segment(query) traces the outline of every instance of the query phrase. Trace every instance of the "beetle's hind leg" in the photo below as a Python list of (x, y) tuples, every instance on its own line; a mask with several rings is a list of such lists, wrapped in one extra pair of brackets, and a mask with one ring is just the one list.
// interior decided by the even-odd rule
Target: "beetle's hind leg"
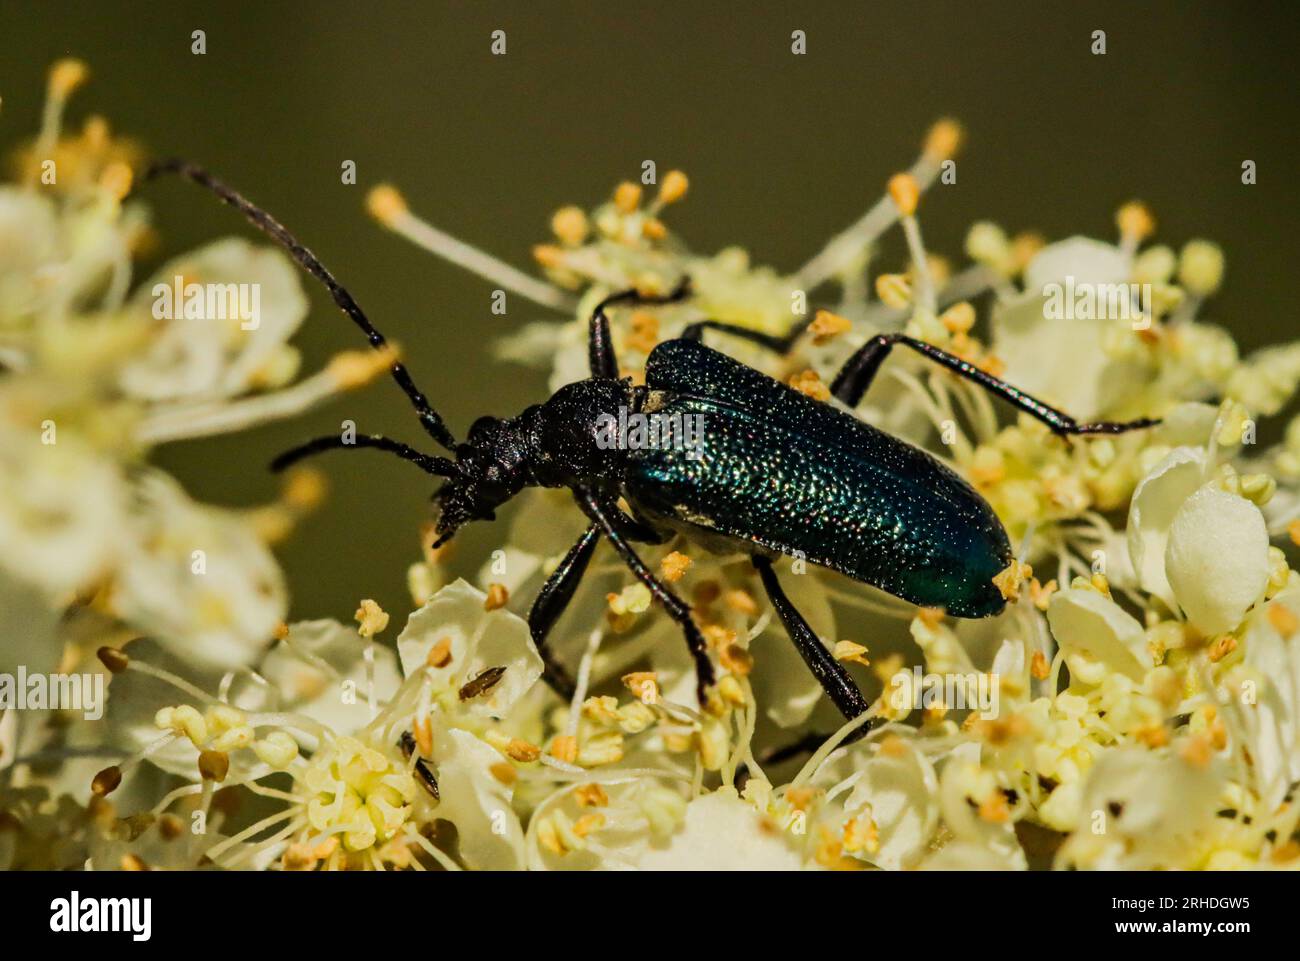
[[(785, 627), (792, 641), (812, 673), (847, 721), (858, 717), (869, 709), (868, 703), (842, 664), (834, 658), (784, 592), (769, 558), (754, 555), (752, 562), (759, 574), (769, 599)], [(848, 740), (854, 740), (866, 733), (869, 725), (863, 724)]]
[(970, 362), (923, 341), (903, 334), (880, 334), (869, 340), (848, 359), (833, 381), (830, 389), (833, 396), (850, 407), (856, 407), (873, 381), (881, 365), (895, 344), (906, 346), (1010, 403), (1022, 411), (1046, 424), (1053, 432), (1060, 435), (1117, 434), (1158, 424), (1160, 420), (1146, 418), (1124, 422), (1104, 422), (1082, 423), (1022, 391), (1013, 385), (982, 370)]
[(714, 682), (713, 666), (709, 657), (707, 643), (692, 617), (690, 606), (658, 578), (651, 571), (629, 543), (617, 517), (620, 512), (615, 504), (606, 504), (598, 494), (591, 490), (579, 489), (574, 492), (581, 508), (601, 531), (634, 576), (644, 584), (681, 628), (696, 669), (698, 699), (702, 707), (706, 702), (707, 692)]

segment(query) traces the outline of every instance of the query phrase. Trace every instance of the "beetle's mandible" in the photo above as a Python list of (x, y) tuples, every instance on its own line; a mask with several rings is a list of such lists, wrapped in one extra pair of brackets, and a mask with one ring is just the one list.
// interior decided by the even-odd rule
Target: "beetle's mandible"
[[(529, 486), (568, 488), (590, 523), (542, 587), (527, 616), (532, 637), (545, 663), (545, 680), (562, 693), (572, 693), (570, 676), (548, 651), (546, 637), (572, 597), (599, 541), (605, 539), (681, 628), (695, 664), (701, 704), (714, 677), (706, 643), (688, 605), (646, 565), (633, 545), (663, 543), (675, 534), (749, 556), (786, 631), (815, 677), (847, 720), (868, 711), (866, 699), (785, 595), (772, 564), (781, 555), (796, 555), (919, 605), (939, 607), (958, 617), (984, 617), (1000, 612), (1005, 602), (992, 579), (1013, 560), (1006, 532), (989, 505), (968, 483), (932, 456), (828, 404), (818, 402), (702, 343), (705, 330), (719, 330), (780, 352), (790, 349), (807, 326), (805, 321), (783, 339), (714, 321), (695, 322), (677, 339), (660, 343), (648, 358), (644, 387), (619, 377), (607, 313), (610, 306), (667, 304), (690, 296), (689, 281), (662, 297), (628, 290), (606, 298), (591, 315), (589, 337), (590, 378), (569, 385), (513, 418), (481, 418), (472, 425), (465, 441), (459, 443), (400, 361), (390, 369), (431, 438), (453, 456), (427, 454), (379, 435), (325, 436), (281, 454), (271, 465), (277, 470), (328, 449), (371, 447), (396, 455), (445, 480), (433, 497), (440, 510), (436, 530), (441, 544), (469, 521), (493, 519), (495, 509)], [(1061, 435), (1116, 433), (1154, 425), (1157, 420), (1081, 423), (952, 354), (904, 334), (881, 334), (868, 341), (849, 358), (830, 386), (834, 398), (855, 409), (891, 348), (901, 344), (991, 391)], [(325, 285), (336, 304), (379, 349), (386, 341), (331, 273), (273, 217), (193, 163), (174, 160), (154, 164), (145, 175), (177, 174), (210, 190), (284, 247), (301, 266)], [(698, 448), (664, 445), (632, 449), (600, 443), (601, 426), (622, 412), (703, 418)]]

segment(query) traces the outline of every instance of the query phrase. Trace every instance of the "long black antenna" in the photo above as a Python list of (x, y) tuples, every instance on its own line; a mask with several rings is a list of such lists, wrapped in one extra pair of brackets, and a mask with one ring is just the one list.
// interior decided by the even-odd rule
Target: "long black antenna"
[[(142, 179), (148, 181), (162, 174), (175, 174), (210, 191), (225, 203), (239, 211), (248, 221), (283, 247), (303, 269), (318, 279), (328, 290), (334, 302), (366, 335), (371, 347), (382, 349), (388, 342), (369, 320), (351, 295), (311, 251), (300, 243), (289, 230), (271, 215), (198, 165), (179, 159), (173, 158), (152, 163), (145, 171)], [(435, 441), (450, 451), (455, 451), (456, 440), (441, 417), (418, 388), (402, 363), (394, 362), (391, 368), (393, 378), (411, 401), (424, 428)]]
[(270, 466), (272, 471), (279, 472), (302, 459), (332, 449), (345, 449), (374, 448), (393, 454), (418, 466), (427, 473), (437, 476), (449, 477), (455, 475), (455, 464), (446, 458), (425, 454), (403, 443), (378, 435), (362, 435), (346, 439), (340, 435), (330, 435), (317, 438), (282, 453), (273, 460)]

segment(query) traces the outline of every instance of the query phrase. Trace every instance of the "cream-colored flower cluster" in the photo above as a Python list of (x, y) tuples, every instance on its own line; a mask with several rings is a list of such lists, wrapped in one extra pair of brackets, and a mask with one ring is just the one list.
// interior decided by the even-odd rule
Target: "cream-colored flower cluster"
[[(108, 734), (11, 762), (0, 786), (0, 864), (117, 867), (208, 865), (236, 868), (711, 869), (1278, 868), (1300, 865), (1293, 787), (1300, 777), (1300, 588), (1281, 545), (1300, 536), (1300, 421), (1271, 449), (1258, 442), (1300, 384), (1300, 344), (1241, 359), (1229, 333), (1201, 318), (1224, 276), (1224, 255), (1210, 242), (1156, 246), (1152, 214), (1136, 202), (1118, 211), (1118, 240), (1045, 239), (979, 222), (966, 235), (961, 269), (924, 247), (917, 212), (924, 193), (939, 194), (961, 131), (948, 120), (934, 126), (918, 159), (861, 218), (791, 274), (752, 265), (742, 248), (697, 255), (666, 224), (689, 184), (676, 170), (649, 184), (624, 183), (593, 211), (565, 206), (552, 218), (553, 240), (536, 248), (543, 281), (437, 230), (387, 186), (372, 190), (368, 206), (384, 226), (551, 312), (501, 344), (499, 360), (540, 365), (554, 387), (586, 376), (586, 316), (599, 297), (628, 286), (662, 293), (689, 276), (694, 296), (673, 306), (616, 310), (614, 340), (626, 376), (638, 379), (650, 350), (694, 320), (713, 318), (780, 335), (811, 314), (811, 330), (782, 358), (718, 333), (710, 342), (816, 398), (855, 348), (879, 332), (907, 330), (1085, 420), (1160, 416), (1159, 427), (1116, 436), (1063, 439), (919, 357), (893, 356), (857, 413), (949, 462), (990, 501), (1008, 528), (1018, 559), (997, 581), (1009, 604), (999, 617), (973, 622), (915, 608), (837, 575), (786, 561), (778, 569), (791, 600), (873, 701), (869, 714), (844, 724), (794, 651), (745, 557), (715, 554), (681, 538), (645, 556), (692, 606), (719, 677), (703, 704), (677, 627), (603, 548), (548, 642), (578, 681), (569, 701), (552, 693), (521, 611), (585, 525), (563, 491), (527, 491), (475, 585), (454, 577), (445, 552), (428, 552), (409, 572), (414, 611), (391, 645), (386, 613), (363, 601), (353, 628), (327, 620), (282, 624), (274, 600), (218, 579), (219, 597), (234, 603), (216, 629), (158, 553), (235, 536), (205, 513), (201, 524), (174, 483), (139, 466), (147, 449), (194, 404), (233, 428), (240, 408), (289, 391), (284, 339), (301, 318), (301, 293), (284, 277), (287, 319), (275, 344), (200, 341), (130, 322), (131, 298), (101, 267), (91, 288), (68, 288), (87, 262), (66, 252), (83, 228), (55, 227), (50, 244), (63, 258), (0, 268), (0, 325), (7, 362), (0, 399), (32, 382), (64, 401), (70, 439), (85, 460), (56, 472), (26, 430), (30, 453), (0, 462), (0, 484), (56, 500), (61, 490), (104, 499), (95, 510), (23, 526), (21, 497), (0, 506), (0, 565), (99, 614), (75, 639), (110, 672)], [(77, 198), (23, 184), (1, 197), (57, 224), (101, 198), (100, 230), (126, 244), (131, 209), (106, 166), (83, 178)], [(113, 495), (129, 503), (147, 534), (65, 557), (69, 542), (113, 508)], [(1139, 290), (1131, 317), (1059, 309), (1061, 290)], [(897, 224), (907, 242), (907, 263), (878, 264), (877, 241)], [(223, 257), (258, 257), (268, 275), (286, 268), (280, 258), (248, 249), (193, 265), (219, 271)], [(103, 382), (117, 407), (69, 394)], [(990, 703), (961, 701), (976, 688), (997, 694)], [(925, 678), (969, 680), (969, 686), (926, 686)], [(126, 644), (122, 624), (151, 634)]]
[[(104, 748), (103, 724), (81, 721), (81, 712), (12, 708), (22, 676), (95, 673), (95, 647), (146, 633), (197, 670), (219, 671), (246, 666), (260, 655), (288, 610), (283, 574), (269, 548), (324, 496), (321, 476), (307, 470), (290, 476), (278, 501), (251, 509), (222, 508), (195, 501), (173, 478), (149, 462), (159, 445), (231, 432), (301, 412), (384, 371), (371, 352), (349, 352), (316, 374), (298, 378), (299, 356), (290, 342), (309, 307), (293, 262), (279, 250), (230, 237), (166, 261), (149, 277), (136, 276), (136, 262), (157, 246), (146, 205), (132, 193), (143, 160), (140, 147), (113, 134), (105, 118), (91, 115), (75, 133), (63, 121), (68, 98), (88, 78), (85, 64), (66, 59), (50, 70), (42, 128), (12, 154), (12, 178), (0, 183), (0, 612), (0, 675), (10, 683), (0, 707), (0, 776), (15, 789), (36, 790), (39, 769), (21, 761), (56, 756), (87, 758)], [(213, 287), (244, 285), (259, 292), (256, 323), (158, 308), (157, 289), (174, 283)]]

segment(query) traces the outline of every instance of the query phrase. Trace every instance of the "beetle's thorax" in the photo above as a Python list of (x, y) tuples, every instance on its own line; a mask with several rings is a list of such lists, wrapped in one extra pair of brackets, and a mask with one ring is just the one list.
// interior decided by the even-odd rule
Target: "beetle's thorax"
[(569, 487), (588, 482), (607, 482), (620, 474), (626, 451), (601, 444), (600, 426), (608, 417), (619, 418), (620, 411), (635, 410), (640, 403), (641, 391), (623, 380), (591, 379), (564, 386), (543, 404), (531, 406), (514, 418), (482, 417), (472, 425), (467, 440), (456, 449), (456, 473), (433, 496), (441, 510), (436, 529), (443, 540), (470, 520), (493, 519), (495, 509), (529, 486)]
[(620, 476), (627, 451), (606, 442), (602, 429), (609, 421), (640, 407), (642, 391), (626, 381), (594, 378), (563, 386), (543, 404), (528, 408), (517, 419), (526, 448), (526, 461), (534, 484), (549, 487), (566, 487), (589, 482), (607, 482)]

